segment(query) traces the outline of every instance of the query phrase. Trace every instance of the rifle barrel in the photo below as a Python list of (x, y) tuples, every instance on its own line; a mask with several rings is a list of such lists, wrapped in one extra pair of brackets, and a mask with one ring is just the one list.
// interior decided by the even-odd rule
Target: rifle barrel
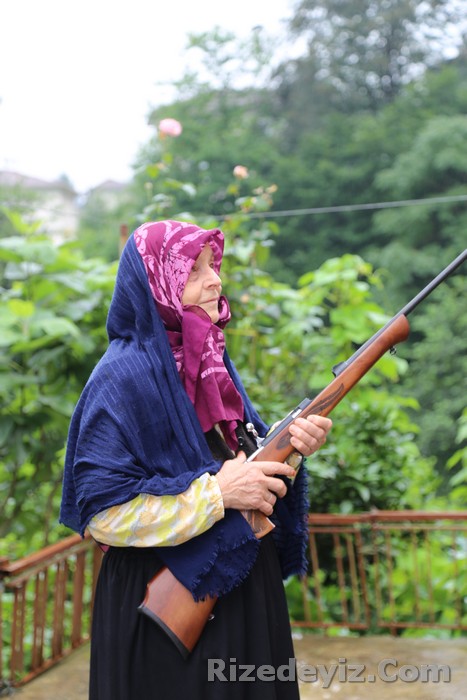
[(422, 290), (398, 313), (406, 316), (447, 277), (465, 261), (467, 257), (467, 249), (466, 249), (460, 254), (442, 271)]
[(396, 318), (402, 315), (406, 316), (427, 296), (445, 279), (467, 259), (467, 248), (460, 254), (405, 306), (393, 317), (387, 323), (384, 327), (380, 329), (368, 340), (359, 348), (348, 359), (337, 364), (332, 369), (335, 378), (355, 360), (359, 357), (368, 346), (394, 322)]

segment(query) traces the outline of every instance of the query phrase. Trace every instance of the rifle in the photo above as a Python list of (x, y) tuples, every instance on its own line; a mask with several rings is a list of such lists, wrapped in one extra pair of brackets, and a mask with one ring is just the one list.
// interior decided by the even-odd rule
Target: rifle
[[(349, 359), (334, 366), (332, 372), (335, 378), (313, 399), (305, 399), (283, 419), (263, 441), (258, 449), (248, 458), (248, 462), (257, 460), (284, 462), (295, 450), (290, 442), (289, 425), (299, 416), (305, 418), (311, 414), (327, 416), (350, 390), (388, 350), (393, 354), (397, 344), (407, 339), (410, 329), (407, 317), (419, 303), (467, 259), (467, 249), (456, 258), (386, 324), (359, 348)], [(190, 592), (174, 576), (167, 567), (163, 567), (148, 583), (145, 597), (138, 610), (152, 619), (163, 629), (174, 643), (184, 658), (192, 651), (212, 613), (217, 598), (209, 596), (197, 603)], [(259, 539), (274, 528), (274, 524), (261, 511), (242, 511)]]

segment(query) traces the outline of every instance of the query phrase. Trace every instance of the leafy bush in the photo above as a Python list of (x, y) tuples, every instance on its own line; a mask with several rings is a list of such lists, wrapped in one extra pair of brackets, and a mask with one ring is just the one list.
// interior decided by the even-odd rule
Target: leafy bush
[(2, 397), (0, 412), (0, 509), (2, 513), (0, 528), (1, 554), (18, 555), (38, 548), (64, 534), (57, 526), (57, 515), (61, 489), (63, 451), (69, 420), (78, 396), (98, 356), (106, 345), (105, 322), (108, 304), (115, 277), (115, 267), (96, 260), (84, 260), (76, 246), (69, 244), (57, 247), (46, 237), (29, 233), (0, 239), (0, 262), (2, 273), (0, 316), (0, 390)]

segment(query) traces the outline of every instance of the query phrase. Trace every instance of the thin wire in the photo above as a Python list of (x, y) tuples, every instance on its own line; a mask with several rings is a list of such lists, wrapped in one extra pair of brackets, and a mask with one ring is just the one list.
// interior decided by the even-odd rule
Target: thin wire
[[(249, 218), (271, 218), (289, 216), (299, 216), (309, 214), (320, 214), (353, 211), (383, 209), (387, 209), (408, 206), (418, 205), (437, 204), (467, 201), (467, 194), (465, 195), (457, 195), (417, 199), (383, 202), (329, 206), (278, 211), (258, 212), (240, 212), (245, 216)], [(223, 219), (229, 218), (229, 215), (216, 217)]]
[[(329, 213), (348, 212), (354, 211), (386, 209), (410, 206), (414, 206), (460, 202), (467, 202), (467, 194), (463, 195), (457, 195), (395, 201), (357, 204), (339, 205), (324, 207), (318, 207), (286, 210), (259, 212), (236, 212), (224, 215), (210, 215), (219, 220), (225, 220), (231, 218), (234, 214), (250, 219), (287, 217), (309, 215), (317, 215)], [(48, 208), (38, 205), (41, 211), (57, 214), (63, 214), (68, 216), (70, 212), (65, 212), (55, 209)], [(109, 211), (102, 218), (98, 217), (90, 217), (95, 223), (105, 220), (105, 216), (112, 215)], [(0, 202), (0, 206), (8, 207), (18, 205), (18, 202)], [(29, 204), (29, 209), (34, 209), (33, 205)]]

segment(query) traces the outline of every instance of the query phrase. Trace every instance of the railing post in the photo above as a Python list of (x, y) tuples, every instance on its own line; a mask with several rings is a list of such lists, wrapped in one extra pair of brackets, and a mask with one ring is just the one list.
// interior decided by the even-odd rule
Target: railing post
[(72, 626), (71, 643), (73, 649), (80, 645), (82, 638), (83, 597), (84, 591), (85, 576), (86, 552), (79, 552), (76, 557), (76, 568), (73, 579), (73, 611)]
[(41, 667), (44, 659), (43, 653), (44, 651), (44, 640), (46, 620), (46, 612), (48, 585), (48, 573), (47, 569), (42, 569), (36, 574), (35, 590), (34, 613), (34, 630), (33, 641), (32, 666), (33, 670)]
[(21, 582), (14, 586), (13, 620), (12, 624), (11, 647), (11, 660), (10, 664), (11, 672), (11, 681), (13, 682), (22, 675), (24, 662), (24, 628), (25, 624), (26, 588), (25, 582)]

